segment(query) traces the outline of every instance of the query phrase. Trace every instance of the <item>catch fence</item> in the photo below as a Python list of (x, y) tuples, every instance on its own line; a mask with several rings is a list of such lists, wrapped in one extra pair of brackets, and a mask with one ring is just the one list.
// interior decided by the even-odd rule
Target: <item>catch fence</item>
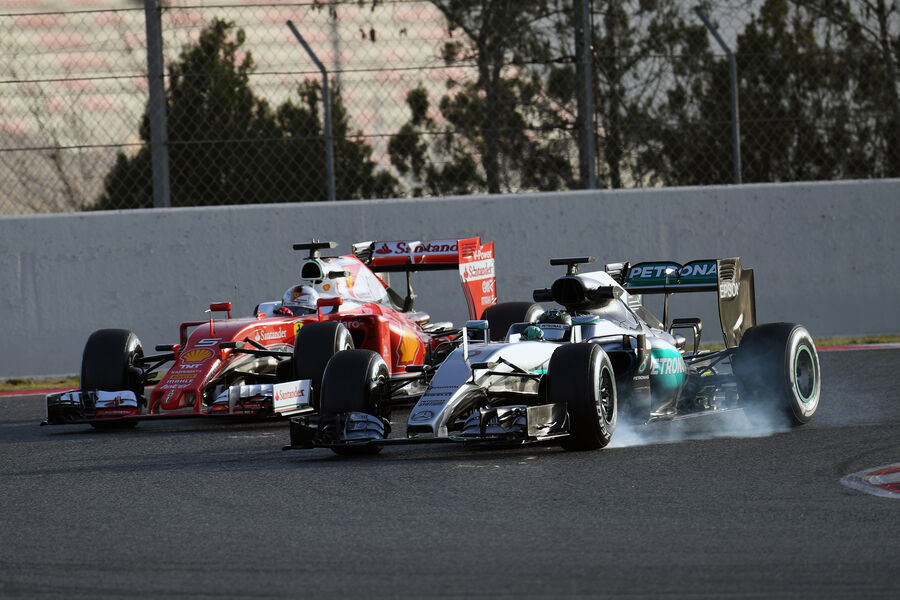
[[(321, 74), (286, 24), (292, 22), (327, 71), (332, 93), (331, 118), (336, 199), (402, 197), (576, 189), (587, 186), (584, 164), (590, 165), (598, 188), (726, 184), (734, 182), (730, 75), (726, 55), (689, 2), (620, 0), (586, 2), (591, 42), (582, 46), (576, 38), (580, 1), (360, 0), (293, 2), (112, 2), (69, 2), (0, 0), (0, 43), (5, 58), (0, 75), (0, 214), (326, 200), (328, 193)], [(900, 94), (893, 47), (900, 39), (897, 15), (865, 12), (851, 2), (759, 0), (750, 3), (722, 0), (699, 3), (736, 58), (742, 183), (900, 176)], [(147, 20), (160, 19), (162, 78), (149, 76)], [(150, 105), (152, 84), (162, 85), (165, 106)], [(161, 175), (169, 191), (160, 201)], [(168, 162), (168, 174), (159, 167), (160, 155)], [(579, 60), (591, 67), (580, 77)]]

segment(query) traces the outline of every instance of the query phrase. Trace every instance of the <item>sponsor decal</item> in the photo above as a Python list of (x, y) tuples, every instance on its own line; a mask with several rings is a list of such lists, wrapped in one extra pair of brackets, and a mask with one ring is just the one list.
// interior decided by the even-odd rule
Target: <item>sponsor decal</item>
[(719, 289), (719, 297), (723, 299), (730, 299), (738, 296), (739, 294), (740, 282), (721, 282)]
[(178, 380), (187, 380), (192, 381), (196, 377), (196, 373), (173, 373), (168, 376), (167, 381), (171, 382)]
[(694, 262), (683, 266), (679, 269), (678, 274), (680, 278), (693, 277), (703, 277), (707, 278), (712, 275), (717, 275), (717, 263), (714, 261), (708, 261), (706, 262)]
[(405, 330), (401, 333), (399, 345), (397, 349), (398, 360), (398, 364), (407, 364), (414, 361), (420, 346), (420, 342), (417, 336), (411, 332)]
[[(196, 371), (199, 371), (204, 366), (200, 363), (179, 363), (174, 366), (169, 372), (170, 374), (175, 373), (190, 373), (194, 376), (196, 376)], [(194, 371), (194, 373), (190, 372)]]
[(375, 250), (375, 254), (382, 256), (395, 255), (393, 256), (413, 254), (413, 255), (436, 254), (458, 254), (458, 240), (437, 240), (428, 242), (408, 241), (398, 241), (384, 242), (379, 248)]
[(477, 247), (476, 249), (469, 251), (465, 251), (463, 255), (463, 261), (469, 261), (476, 260), (474, 261), (492, 260), (494, 257), (492, 249), (486, 251)]
[(187, 352), (181, 356), (181, 361), (184, 363), (191, 363), (195, 364), (204, 362), (213, 356), (214, 352), (210, 349), (206, 348), (196, 348)]
[(169, 382), (160, 386), (160, 389), (169, 390), (175, 390), (184, 389), (190, 387), (191, 383), (190, 381), (178, 381), (174, 382)]
[(455, 386), (442, 386), (440, 387), (430, 388), (416, 405), (417, 407), (432, 406), (441, 406), (446, 403), (449, 398), (454, 394), (457, 389)]
[(672, 262), (640, 264), (631, 268), (628, 273), (628, 283), (634, 285), (691, 284), (708, 283), (715, 282), (717, 277), (717, 261), (694, 261), (684, 265)]
[(410, 420), (419, 422), (424, 421), (430, 420), (434, 417), (434, 413), (430, 410), (421, 411), (416, 413), (411, 416)]
[(112, 408), (124, 405), (133, 405), (134, 401), (129, 398), (124, 398), (120, 395), (116, 395), (115, 397), (96, 401), (95, 408)]
[(432, 397), (431, 396), (422, 398), (418, 403), (417, 406), (442, 406), (448, 400), (449, 396), (443, 397)]
[(673, 275), (677, 272), (677, 267), (672, 265), (646, 265), (632, 268), (628, 277), (630, 279), (664, 279)]
[(263, 332), (257, 331), (254, 339), (258, 342), (265, 341), (274, 340), (278, 340), (287, 337), (287, 332), (283, 330), (276, 330), (278, 331), (267, 332)]
[(482, 293), (486, 293), (485, 294), (494, 292), (495, 287), (496, 283), (495, 279), (486, 279), (482, 281)]
[(308, 405), (310, 380), (301, 380), (273, 385), (273, 410), (277, 413)]
[(684, 362), (673, 357), (671, 358), (654, 358), (652, 364), (650, 375), (672, 375), (685, 373), (685, 367)]
[(678, 352), (670, 349), (660, 348), (653, 348), (651, 351), (651, 383), (669, 389), (679, 388), (684, 382), (686, 370), (684, 361)]
[(895, 498), (900, 498), (900, 462), (889, 465), (868, 469), (845, 476), (840, 480), (843, 485), (873, 495)]
[(464, 281), (476, 281), (495, 277), (494, 260), (491, 259), (467, 263), (460, 265), (459, 269), (461, 276)]

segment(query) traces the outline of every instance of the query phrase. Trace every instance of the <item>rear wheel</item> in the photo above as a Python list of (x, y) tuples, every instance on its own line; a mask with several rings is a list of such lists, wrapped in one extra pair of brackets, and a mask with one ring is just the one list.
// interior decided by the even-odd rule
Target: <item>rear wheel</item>
[(769, 323), (753, 327), (744, 333), (733, 361), (734, 372), (743, 407), (752, 419), (761, 420), (771, 414), (786, 414), (794, 426), (809, 422), (817, 409), (821, 390), (820, 366), (815, 345), (808, 331), (801, 325), (789, 323)]
[[(378, 353), (368, 350), (347, 350), (336, 354), (329, 362), (322, 379), (322, 387), (320, 399), (320, 411), (324, 418), (341, 413), (360, 412), (389, 420), (390, 415), (389, 392), (389, 370), (384, 360)], [(332, 448), (335, 453), (343, 455), (371, 455), (380, 452), (381, 446), (369, 445), (365, 446), (344, 446)]]
[(526, 302), (504, 302), (487, 307), (482, 314), (481, 319), (488, 321), (491, 341), (501, 341), (505, 340), (509, 327), (515, 323), (526, 322), (533, 322), (544, 310), (540, 304)]
[(566, 404), (569, 418), (569, 435), (561, 444), (568, 450), (594, 450), (605, 447), (610, 441), (616, 427), (618, 408), (614, 373), (609, 357), (600, 347), (594, 344), (569, 344), (557, 348), (552, 355), (548, 369), (547, 395), (550, 402)]
[[(101, 329), (91, 334), (84, 348), (81, 367), (80, 384), (82, 392), (95, 390), (110, 391), (128, 390), (133, 392), (140, 403), (143, 397), (143, 371), (139, 363), (143, 357), (143, 349), (140, 341), (133, 332), (122, 329)], [(117, 420), (109, 422), (93, 422), (92, 426), (99, 429), (122, 428), (130, 428), (135, 426), (138, 422)]]
[(354, 348), (354, 344), (347, 328), (339, 322), (334, 321), (306, 323), (297, 333), (292, 358), (293, 375), (295, 380), (307, 379), (311, 380), (310, 403), (314, 408), (318, 408), (318, 400), (322, 385), (322, 378), (329, 360), (340, 351)]

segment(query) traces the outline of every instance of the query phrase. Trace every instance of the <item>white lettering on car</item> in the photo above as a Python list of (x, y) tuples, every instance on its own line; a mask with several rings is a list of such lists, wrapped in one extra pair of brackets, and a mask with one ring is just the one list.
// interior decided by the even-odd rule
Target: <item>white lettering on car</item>
[(719, 297), (722, 299), (728, 299), (733, 298), (739, 295), (740, 282), (721, 282), (719, 288)]

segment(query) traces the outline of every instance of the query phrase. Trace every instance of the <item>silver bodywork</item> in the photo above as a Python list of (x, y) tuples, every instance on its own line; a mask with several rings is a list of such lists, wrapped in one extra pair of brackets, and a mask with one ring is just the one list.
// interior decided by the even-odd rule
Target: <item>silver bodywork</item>
[[(462, 331), (457, 346), (436, 369), (424, 364), (419, 370), (427, 387), (409, 413), (403, 439), (380, 433), (367, 412), (333, 413), (327, 437), (308, 421), (292, 420), (291, 448), (330, 447), (338, 452), (370, 446), (437, 441), (512, 441), (525, 443), (560, 438), (568, 449), (596, 449), (609, 443), (619, 412), (628, 420), (642, 423), (690, 418), (702, 413), (737, 410), (739, 396), (733, 361), (743, 334), (756, 325), (752, 270), (742, 269), (739, 259), (700, 260), (682, 265), (672, 262), (606, 265), (606, 270), (578, 273), (578, 265), (593, 262), (591, 257), (551, 259), (553, 265), (567, 265), (566, 275), (555, 280), (550, 288), (534, 290), (535, 302), (555, 302), (565, 310), (531, 322), (512, 323), (502, 341), (490, 342), (489, 321), (470, 321)], [(669, 325), (666, 313), (661, 321), (643, 306), (641, 294), (665, 294), (665, 312), (671, 293), (716, 291), (726, 348), (715, 351), (700, 350), (701, 322), (697, 318), (675, 319)], [(685, 349), (686, 339), (675, 332), (688, 329), (693, 335), (693, 350)], [(516, 315), (524, 303), (509, 303), (509, 314)], [(813, 403), (804, 398), (804, 410), (815, 410)], [(809, 364), (814, 364), (814, 350), (807, 350)], [(596, 419), (597, 430), (584, 427)], [(596, 431), (605, 439), (592, 440)], [(583, 351), (572, 346), (598, 348)], [(493, 315), (500, 322), (509, 317)]]

